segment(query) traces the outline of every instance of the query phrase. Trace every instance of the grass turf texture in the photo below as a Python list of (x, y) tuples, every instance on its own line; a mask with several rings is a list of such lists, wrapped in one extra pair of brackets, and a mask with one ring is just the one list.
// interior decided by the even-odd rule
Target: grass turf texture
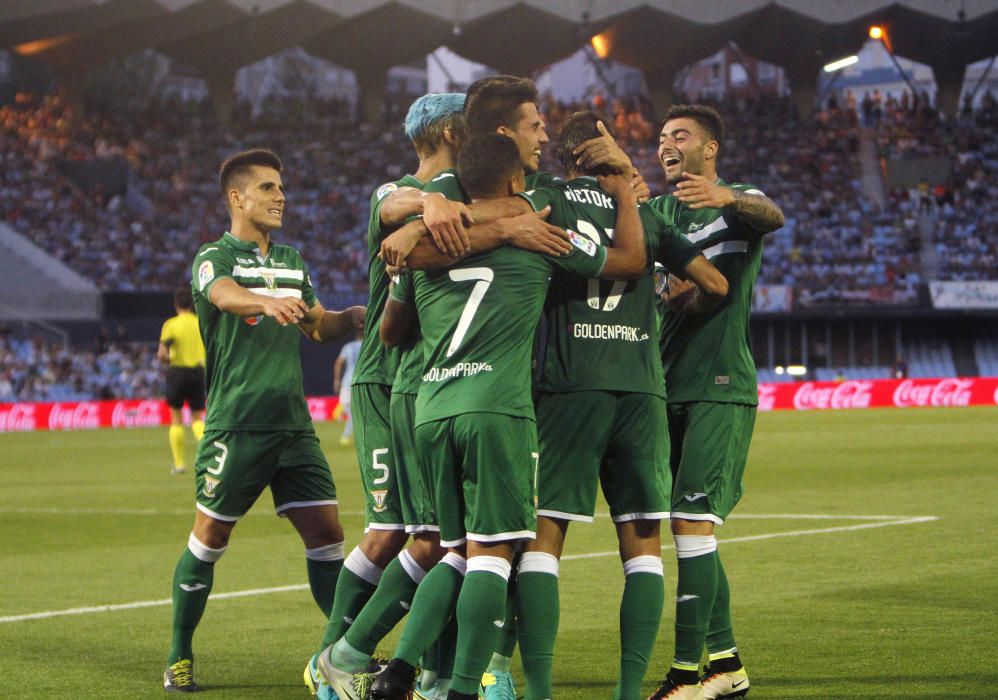
[[(998, 686), (994, 632), (996, 627), (998, 511), (993, 500), (998, 488), (998, 408), (763, 413), (759, 418), (746, 478), (746, 496), (720, 534), (721, 550), (732, 588), (736, 631), (756, 698), (994, 697)], [(173, 566), (186, 541), (193, 515), (192, 473), (171, 478), (166, 428), (0, 435), (0, 618), (47, 611), (168, 599)], [(273, 516), (268, 493), (238, 526), (215, 575), (214, 594), (298, 585), (297, 589), (210, 601), (195, 641), (197, 681), (215, 698), (306, 698), (300, 673), (324, 626), (307, 590), (302, 546), (289, 524)], [(22, 698), (160, 698), (161, 676), (169, 640), (170, 606), (156, 606), (0, 623), (0, 696)], [(610, 695), (616, 674), (618, 601), (623, 582), (611, 524), (605, 514), (592, 525), (573, 524), (562, 569), (562, 620), (555, 665), (555, 697), (604, 698)], [(318, 429), (336, 476), (349, 550), (362, 532), (361, 495), (352, 447), (337, 446), (340, 425), (324, 424)], [(649, 692), (668, 665), (672, 648), (672, 604), (668, 601), (646, 687)], [(938, 516), (938, 520), (836, 531), (830, 529), (897, 522), (843, 516)], [(671, 549), (665, 552), (667, 591), (675, 587), (675, 566)], [(822, 519), (752, 517), (776, 514), (822, 514)]]

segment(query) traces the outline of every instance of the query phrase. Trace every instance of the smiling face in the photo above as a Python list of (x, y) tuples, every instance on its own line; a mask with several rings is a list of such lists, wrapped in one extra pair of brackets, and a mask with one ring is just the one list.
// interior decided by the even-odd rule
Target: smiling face
[(262, 233), (281, 228), (285, 202), (283, 185), (280, 174), (277, 170), (269, 167), (254, 165), (249, 168), (247, 172), (234, 179), (233, 184), (228, 193), (230, 208), (234, 221), (238, 220)]
[(534, 103), (527, 102), (520, 105), (517, 114), (517, 118), (512, 128), (500, 126), (497, 131), (513, 140), (519, 151), (523, 168), (526, 173), (534, 173), (539, 169), (542, 148), (549, 140), (546, 130), (546, 126)]
[(714, 173), (714, 157), (717, 153), (718, 145), (695, 119), (685, 117), (668, 120), (661, 130), (658, 155), (668, 183), (675, 184), (683, 179), (682, 172), (709, 176)]

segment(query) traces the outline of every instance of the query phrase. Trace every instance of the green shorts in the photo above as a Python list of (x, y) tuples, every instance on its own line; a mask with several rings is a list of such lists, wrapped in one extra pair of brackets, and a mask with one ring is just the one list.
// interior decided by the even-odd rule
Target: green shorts
[(365, 529), (402, 530), (405, 526), (398, 488), (390, 421), (390, 386), (370, 383), (352, 385), (351, 394), (356, 450), (365, 497)]
[(266, 487), (271, 488), (275, 508), (278, 516), (293, 508), (336, 504), (336, 490), (328, 464), (313, 429), (298, 431), (207, 431), (198, 444), (195, 462), (195, 476), (197, 509), (218, 520), (235, 522), (248, 511)]
[(490, 543), (534, 538), (536, 525), (535, 502), (536, 471), (538, 458), (536, 426), (532, 419), (490, 413), (470, 413), (417, 425), (416, 439), (421, 459), (432, 481), (434, 502), (443, 546), (456, 547), (467, 540)]
[(756, 416), (756, 406), (710, 402), (669, 404), (668, 411), (669, 432), (671, 439), (671, 466), (673, 474), (672, 517), (687, 520), (708, 520), (720, 525), (742, 497), (742, 481)]
[(397, 474), (399, 496), (406, 532), (410, 533), (439, 531), (426, 479), (423, 473), (416, 443), (414, 423), (415, 413), (415, 394), (392, 393), (390, 403), (391, 434)]
[(541, 459), (538, 483), (538, 514), (557, 519), (592, 522), (596, 504), (597, 485), (601, 486), (614, 522), (644, 519), (659, 520), (668, 518), (671, 487), (665, 399), (649, 394), (596, 391), (582, 391), (570, 393), (540, 394), (536, 407)]

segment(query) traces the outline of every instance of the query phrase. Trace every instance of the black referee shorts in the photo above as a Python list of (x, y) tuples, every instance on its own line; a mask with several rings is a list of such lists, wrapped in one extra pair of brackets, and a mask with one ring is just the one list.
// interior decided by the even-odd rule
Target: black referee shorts
[(166, 374), (166, 385), (165, 398), (168, 405), (174, 409), (181, 409), (186, 402), (192, 411), (204, 410), (206, 404), (205, 393), (205, 373), (203, 367), (169, 367)]

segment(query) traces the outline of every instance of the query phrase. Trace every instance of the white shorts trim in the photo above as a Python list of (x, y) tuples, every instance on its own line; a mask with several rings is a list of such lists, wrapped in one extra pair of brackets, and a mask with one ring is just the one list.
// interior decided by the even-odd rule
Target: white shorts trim
[(316, 507), (330, 505), (338, 505), (338, 500), (318, 500), (316, 501), (302, 501), (286, 503), (276, 508), (275, 513), (280, 517), (287, 517), (283, 514), (288, 510), (298, 508)]
[(536, 532), (527, 530), (525, 531), (520, 531), (492, 534), (494, 535), (484, 535), (473, 533), (467, 533), (467, 539), (471, 541), (480, 542), (501, 542), (510, 540), (531, 539), (536, 539)]
[(694, 513), (673, 512), (668, 516), (672, 519), (678, 519), (694, 521), (710, 521), (721, 526), (725, 521), (717, 516), (712, 514)]
[(638, 520), (664, 520), (670, 518), (670, 512), (664, 512), (638, 513), (628, 513), (615, 516), (612, 516), (612, 521), (617, 523)]
[(233, 523), (238, 521), (243, 516), (228, 516), (217, 513), (197, 502), (196, 508), (203, 513), (210, 517), (220, 521)]
[(467, 542), (467, 537), (465, 537), (455, 540), (445, 540), (441, 539), (440, 545), (444, 548), (455, 548), (459, 547), (463, 545)]
[(392, 523), (370, 523), (365, 528), (365, 534), (370, 530), (393, 531), (406, 530), (406, 526), (404, 524)]
[(552, 519), (573, 521), (590, 523), (594, 521), (594, 516), (590, 515), (589, 516), (545, 509), (540, 509), (536, 512), (538, 516), (543, 516)]
[(426, 533), (430, 532), (435, 533), (439, 533), (439, 526), (435, 525), (405, 525), (405, 531), (407, 534)]

